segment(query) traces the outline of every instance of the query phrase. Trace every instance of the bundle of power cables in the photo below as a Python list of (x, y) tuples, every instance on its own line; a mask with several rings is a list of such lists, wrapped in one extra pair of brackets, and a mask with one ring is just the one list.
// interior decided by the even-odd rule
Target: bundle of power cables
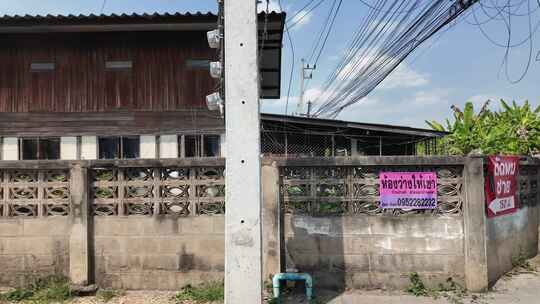
[(361, 0), (368, 8), (368, 12), (363, 18), (353, 36), (343, 57), (323, 85), (321, 94), (314, 102), (316, 106), (314, 115), (334, 118), (346, 107), (360, 101), (374, 89), (416, 49), (431, 37), (457, 18), (479, 0), (380, 0), (369, 2)]

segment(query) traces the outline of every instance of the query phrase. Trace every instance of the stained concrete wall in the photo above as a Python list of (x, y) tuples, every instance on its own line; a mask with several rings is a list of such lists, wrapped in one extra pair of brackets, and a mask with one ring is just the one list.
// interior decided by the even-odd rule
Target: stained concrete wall
[(95, 236), (95, 277), (99, 286), (127, 289), (141, 289), (176, 290), (188, 284), (196, 284), (208, 281), (223, 280), (224, 262), (224, 216), (201, 216), (199, 217), (167, 218), (131, 217), (96, 217), (94, 222)]
[(512, 260), (520, 255), (524, 255), (528, 258), (535, 257), (538, 253), (539, 228), (540, 208), (537, 206), (525, 206), (513, 214), (488, 219), (487, 224), (487, 248), (488, 276), (490, 285), (494, 284), (498, 279), (513, 268)]
[(0, 286), (19, 286), (24, 284), (33, 278), (40, 277), (50, 274), (69, 274), (69, 218), (58, 218), (36, 219), (32, 218), (26, 219), (2, 219), (0, 222)]
[[(263, 163), (263, 239), (264, 279), (289, 267), (314, 274), (316, 285), (328, 287), (378, 288), (401, 289), (408, 284), (408, 274), (417, 271), (428, 285), (434, 285), (450, 277), (475, 291), (486, 290), (488, 281), (493, 282), (511, 268), (512, 257), (518, 255), (521, 246), (529, 256), (537, 252), (540, 209), (537, 205), (540, 193), (531, 190), (526, 204), (517, 214), (486, 220), (485, 211), (483, 161), (480, 157), (465, 162), (463, 214), (454, 216), (439, 216), (417, 214), (396, 216), (368, 215), (314, 217), (294, 215), (280, 215), (280, 200), (279, 163)], [(223, 279), (224, 265), (224, 217), (204, 215), (174, 218), (162, 215), (146, 216), (91, 216), (87, 194), (88, 182), (86, 168), (90, 162), (71, 162), (70, 185), (72, 213), (67, 217), (9, 218), (4, 205), (4, 216), (0, 217), (0, 285), (21, 285), (28, 277), (57, 273), (69, 275), (74, 282), (90, 282), (95, 280), (100, 286), (128, 289), (153, 289), (176, 290), (184, 285)], [(383, 164), (399, 160), (360, 158), (360, 162)], [(347, 159), (345, 165), (354, 165), (355, 159)], [(428, 161), (422, 157), (420, 164)]]
[(315, 285), (328, 288), (376, 288), (401, 289), (409, 284), (409, 273), (418, 271), (428, 285), (435, 285), (451, 277), (461, 284), (464, 280), (464, 236), (463, 219), (459, 217), (405, 216), (398, 217), (376, 216), (355, 216), (327, 218), (286, 215), (284, 221), (284, 236), (286, 243), (285, 257), (287, 268), (310, 273), (314, 276)]

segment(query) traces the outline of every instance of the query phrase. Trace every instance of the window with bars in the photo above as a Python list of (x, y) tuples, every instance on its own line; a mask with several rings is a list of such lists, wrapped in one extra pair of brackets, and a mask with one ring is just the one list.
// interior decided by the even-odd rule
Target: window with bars
[(99, 159), (134, 159), (140, 157), (140, 136), (119, 136), (117, 137), (98, 137), (98, 153)]
[(30, 68), (31, 72), (35, 73), (36, 72), (51, 72), (55, 70), (55, 63), (53, 62), (33, 62), (30, 64)]
[(60, 137), (52, 137), (48, 138), (19, 138), (19, 150), (20, 148), (19, 158), (22, 160), (53, 160), (60, 159)]
[(188, 158), (201, 157), (219, 157), (221, 154), (221, 144), (220, 135), (206, 134), (201, 135), (184, 135), (178, 137), (178, 144), (179, 150), (178, 154), (181, 158), (182, 154), (182, 148), (184, 152), (184, 157)]

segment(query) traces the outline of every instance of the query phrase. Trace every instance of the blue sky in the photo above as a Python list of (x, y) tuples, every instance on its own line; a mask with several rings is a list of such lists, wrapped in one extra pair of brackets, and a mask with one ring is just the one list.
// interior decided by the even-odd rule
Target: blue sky
[[(382, 85), (361, 102), (344, 111), (339, 118), (346, 120), (425, 127), (424, 120), (441, 120), (450, 115), (451, 104), (462, 105), (469, 100), (479, 104), (488, 98), (497, 100), (501, 98), (519, 101), (527, 99), (534, 105), (540, 105), (540, 60), (537, 56), (540, 49), (540, 43), (534, 41), (533, 58), (528, 73), (522, 81), (514, 84), (507, 79), (501, 66), (506, 50), (495, 46), (483, 36), (478, 27), (463, 21), (454, 25), (439, 38), (433, 39), (415, 53)], [(339, 54), (344, 52), (353, 32), (360, 22), (361, 14), (368, 11), (360, 0), (345, 0), (335, 27), (307, 93), (308, 99), (318, 95), (320, 85), (338, 62)], [(19, 0), (0, 2), (0, 14), (77, 14), (100, 13), (103, 1), (99, 0)], [(139, 0), (135, 1), (121, 0), (107, 0), (103, 13), (216, 11), (216, 0)], [(291, 31), (292, 38), (295, 45), (297, 59), (309, 55), (312, 45), (331, 4), (328, 0)], [(525, 44), (510, 51), (509, 75), (517, 79), (525, 68), (529, 55), (529, 45)], [(528, 17), (514, 17), (512, 41), (520, 41), (528, 35)], [(266, 112), (285, 113), (285, 98), (273, 101), (263, 101), (262, 109)], [(283, 61), (283, 91), (285, 94), (291, 62), (289, 46), (286, 39)], [(491, 22), (485, 26), (486, 32), (499, 41), (505, 42), (504, 30), (497, 23)], [(291, 15), (301, 8), (308, 0), (282, 0), (283, 8)], [(299, 93), (298, 80), (300, 71), (294, 71), (295, 77), (289, 103), (289, 114), (293, 109)], [(532, 20), (534, 24), (540, 21), (540, 11), (536, 11)], [(277, 3), (273, 0), (272, 8), (277, 8)], [(540, 39), (537, 33), (533, 38)], [(530, 5), (537, 4), (532, 0)]]

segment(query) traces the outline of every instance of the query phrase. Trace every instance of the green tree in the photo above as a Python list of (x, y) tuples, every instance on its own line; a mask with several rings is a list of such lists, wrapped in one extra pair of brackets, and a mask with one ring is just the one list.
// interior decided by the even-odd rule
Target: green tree
[(446, 120), (446, 127), (435, 121), (425, 121), (429, 126), (438, 131), (445, 131), (451, 133), (443, 139), (443, 145), (447, 147), (448, 154), (455, 155), (466, 155), (471, 153), (494, 154), (531, 155), (540, 151), (540, 107), (533, 109), (527, 100), (521, 106), (514, 102), (510, 105), (501, 99), (501, 110), (493, 112), (489, 108), (490, 101), (486, 102), (478, 113), (475, 113), (473, 105), (470, 101), (466, 103), (463, 111), (453, 105), (454, 121)]

